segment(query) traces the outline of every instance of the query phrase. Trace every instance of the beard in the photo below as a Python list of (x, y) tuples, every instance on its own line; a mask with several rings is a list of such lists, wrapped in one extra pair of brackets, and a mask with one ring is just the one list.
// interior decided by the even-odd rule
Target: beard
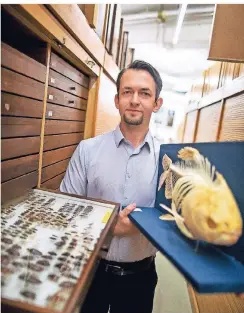
[(129, 117), (125, 114), (124, 113), (123, 118), (124, 122), (128, 125), (141, 125), (143, 121), (143, 117), (144, 117), (142, 113), (141, 116), (137, 117)]

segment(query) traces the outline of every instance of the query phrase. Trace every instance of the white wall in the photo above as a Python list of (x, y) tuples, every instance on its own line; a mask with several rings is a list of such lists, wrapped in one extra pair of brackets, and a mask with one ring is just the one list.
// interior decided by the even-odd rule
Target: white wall
[[(161, 96), (164, 102), (161, 110), (157, 113), (153, 114), (151, 121), (150, 128), (152, 135), (156, 137), (161, 143), (180, 142), (179, 133), (179, 128), (183, 126), (186, 108), (187, 106), (187, 99), (186, 95), (173, 92), (169, 91), (162, 91)], [(173, 126), (167, 126), (168, 110), (174, 110), (175, 112)]]

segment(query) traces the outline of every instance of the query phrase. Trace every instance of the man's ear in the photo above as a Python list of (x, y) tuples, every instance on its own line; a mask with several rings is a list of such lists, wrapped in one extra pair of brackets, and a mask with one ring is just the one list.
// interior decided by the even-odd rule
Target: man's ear
[(114, 98), (114, 102), (117, 109), (119, 109), (119, 97), (117, 93)]
[(161, 107), (163, 103), (163, 99), (162, 98), (158, 98), (159, 99), (155, 102), (154, 106), (153, 111), (155, 114)]

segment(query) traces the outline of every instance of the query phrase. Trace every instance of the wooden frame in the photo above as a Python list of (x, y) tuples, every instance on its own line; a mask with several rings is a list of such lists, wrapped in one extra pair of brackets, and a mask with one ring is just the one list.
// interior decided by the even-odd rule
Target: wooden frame
[(126, 67), (133, 62), (134, 58), (134, 54), (135, 50), (134, 48), (128, 48), (128, 51), (127, 52), (125, 65)]
[(128, 46), (128, 41), (129, 33), (128, 31), (124, 31), (123, 34), (122, 46), (121, 55), (120, 69), (123, 69), (125, 66), (126, 59)]
[(105, 46), (107, 51), (111, 54), (111, 46), (113, 37), (114, 29), (114, 21), (116, 14), (117, 4), (109, 4), (108, 15), (107, 24), (106, 37)]
[(98, 4), (78, 4), (83, 13), (86, 17), (87, 21), (91, 28), (96, 28), (97, 26), (98, 8)]
[[(74, 288), (70, 297), (63, 310), (58, 311), (29, 304), (18, 301), (10, 300), (2, 297), (2, 307), (4, 312), (13, 313), (17, 312), (26, 313), (34, 312), (39, 313), (73, 313), (77, 306), (81, 306), (84, 300), (92, 280), (92, 278), (98, 265), (98, 262), (100, 258), (107, 250), (112, 238), (112, 230), (116, 223), (116, 218), (120, 207), (121, 206), (117, 203), (101, 200), (74, 195), (66, 193), (58, 192), (42, 188), (36, 188), (39, 190), (49, 191), (55, 194), (61, 194), (66, 195), (70, 197), (81, 199), (85, 199), (101, 203), (110, 204), (114, 205), (113, 211), (105, 227), (102, 231), (101, 235), (86, 265), (82, 274), (79, 278)], [(15, 205), (24, 200), (27, 194), (15, 199), (5, 204), (5, 206)]]
[(120, 27), (119, 36), (118, 45), (116, 59), (116, 63), (119, 67), (120, 65), (121, 60), (122, 52), (121, 54), (123, 35), (123, 26), (124, 20), (122, 17), (120, 20)]
[(2, 5), (8, 12), (19, 20), (19, 21), (30, 29), (42, 39), (46, 42), (51, 44), (52, 48), (67, 59), (77, 67), (87, 74), (93, 76), (98, 76), (99, 74), (100, 67), (69, 33), (55, 18), (47, 9), (44, 5), (34, 4), (22, 4), (18, 5)]

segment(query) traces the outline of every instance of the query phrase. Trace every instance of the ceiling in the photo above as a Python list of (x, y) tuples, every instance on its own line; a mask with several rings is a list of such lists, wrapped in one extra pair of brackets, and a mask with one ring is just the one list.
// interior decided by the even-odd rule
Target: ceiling
[(184, 92), (188, 91), (194, 79), (201, 75), (202, 71), (213, 62), (207, 61), (212, 24), (215, 5), (211, 4), (191, 4), (187, 5), (186, 11), (177, 44), (173, 44), (173, 40), (179, 15), (181, 8), (181, 4), (121, 4), (122, 12), (122, 16), (124, 20), (124, 30), (129, 32), (129, 47), (135, 48), (135, 58), (144, 60), (151, 63), (159, 70), (164, 82), (164, 89), (176, 92)]

